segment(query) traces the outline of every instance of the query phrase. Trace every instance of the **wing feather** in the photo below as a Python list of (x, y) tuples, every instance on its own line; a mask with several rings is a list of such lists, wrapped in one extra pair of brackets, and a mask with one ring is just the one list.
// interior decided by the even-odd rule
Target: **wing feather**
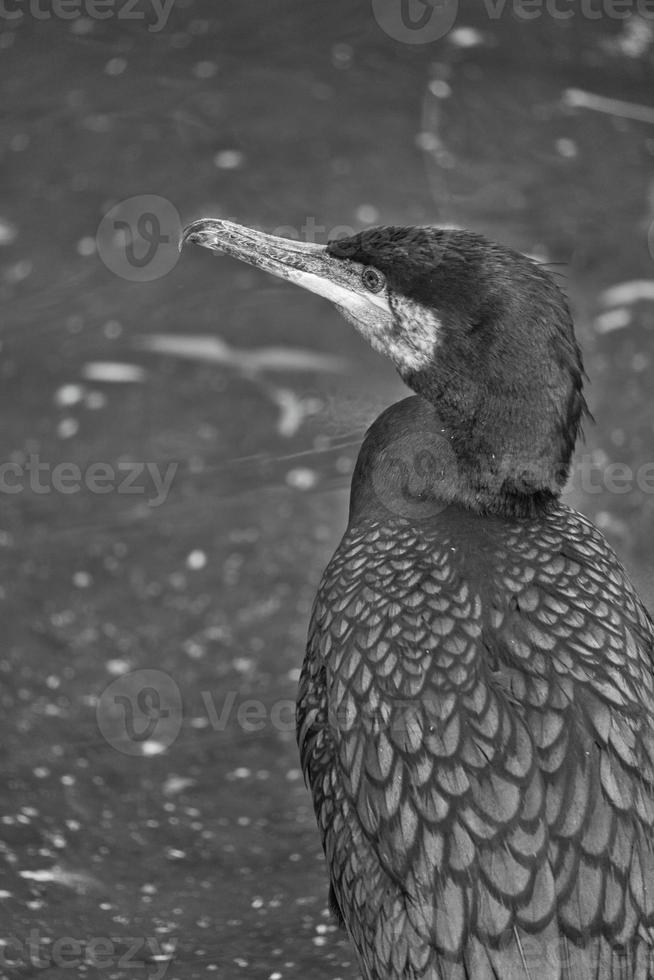
[(394, 527), (372, 523), (349, 529), (324, 577), (313, 614), (298, 704), (298, 733), (304, 770), (312, 790), (336, 901), (358, 950), (365, 980), (391, 976), (411, 980), (649, 980), (654, 973), (654, 626), (612, 552), (592, 524), (563, 507), (554, 507), (546, 521), (499, 522), (495, 537), (488, 519), (477, 537), (450, 524)]

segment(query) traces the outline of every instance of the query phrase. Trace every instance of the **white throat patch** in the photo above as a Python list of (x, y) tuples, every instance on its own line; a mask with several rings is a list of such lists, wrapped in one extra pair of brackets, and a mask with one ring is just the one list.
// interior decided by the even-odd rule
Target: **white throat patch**
[(393, 294), (390, 299), (390, 304), (401, 331), (397, 336), (389, 337), (385, 352), (393, 361), (400, 371), (416, 371), (426, 367), (433, 361), (441, 330), (441, 322), (430, 308), (399, 294)]

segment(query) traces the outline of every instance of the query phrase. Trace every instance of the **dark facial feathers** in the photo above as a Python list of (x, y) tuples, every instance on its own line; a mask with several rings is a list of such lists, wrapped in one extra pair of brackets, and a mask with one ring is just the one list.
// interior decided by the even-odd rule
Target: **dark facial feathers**
[(566, 299), (550, 273), (538, 263), (516, 251), (491, 242), (478, 234), (463, 230), (385, 226), (327, 244), (331, 255), (375, 268), (385, 275), (391, 308), (400, 296), (411, 303), (412, 316), (397, 324), (398, 339), (422, 314), (438, 325), (429, 361), (415, 370), (398, 365), (402, 377), (413, 390), (434, 405), (468, 482), (464, 498), (479, 500), (479, 509), (531, 510), (525, 497), (557, 494), (563, 486), (586, 406), (582, 393), (583, 365)]

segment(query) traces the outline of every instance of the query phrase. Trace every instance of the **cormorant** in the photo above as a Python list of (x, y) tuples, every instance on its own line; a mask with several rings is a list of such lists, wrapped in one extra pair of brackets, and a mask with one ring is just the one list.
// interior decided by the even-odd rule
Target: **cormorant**
[(653, 980), (654, 963), (654, 624), (610, 547), (592, 523), (559, 501), (584, 411), (582, 362), (566, 300), (548, 271), (524, 255), (465, 230), (403, 227), (373, 228), (323, 246), (276, 238), (218, 219), (200, 219), (186, 229), (184, 238), (243, 260), (330, 299), (376, 349), (389, 357), (415, 394), (385, 410), (368, 431), (354, 470), (348, 528), (324, 574), (313, 609), (298, 701), (298, 740), (329, 867), (331, 904), (352, 938), (366, 980)]

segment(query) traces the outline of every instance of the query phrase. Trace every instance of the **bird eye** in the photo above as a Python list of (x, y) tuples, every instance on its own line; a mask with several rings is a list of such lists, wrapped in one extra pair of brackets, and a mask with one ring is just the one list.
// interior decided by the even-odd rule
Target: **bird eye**
[(363, 284), (368, 291), (375, 293), (381, 292), (385, 285), (385, 278), (383, 274), (376, 269), (368, 266), (363, 272), (362, 277)]

